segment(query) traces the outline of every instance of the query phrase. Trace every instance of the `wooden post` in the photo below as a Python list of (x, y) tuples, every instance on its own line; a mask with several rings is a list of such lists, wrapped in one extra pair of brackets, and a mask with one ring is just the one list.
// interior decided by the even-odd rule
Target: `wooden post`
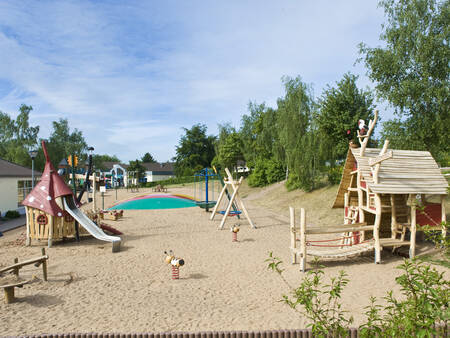
[[(225, 213), (222, 218), (221, 223), (219, 227), (221, 229), (223, 229), (223, 227), (230, 211), (232, 207), (232, 205), (234, 201), (238, 191), (236, 188), (235, 190), (234, 190), (228, 205), (227, 206)], [(231, 183), (226, 183), (229, 184)]]
[(300, 266), (300, 270), (303, 272), (307, 271), (306, 270), (306, 220), (306, 216), (305, 209), (301, 207), (300, 222), (300, 247), (301, 253)]
[[(368, 125), (369, 129), (366, 135), (361, 136), (359, 133), (359, 130), (357, 130), (357, 136), (359, 141), (361, 145), (360, 152), (360, 156), (364, 156), (365, 151), (368, 141), (373, 130), (377, 121), (378, 115), (378, 110), (375, 110), (374, 114), (375, 112), (374, 121), (370, 120)], [(360, 140), (364, 139), (363, 140), (363, 141)]]
[(349, 224), (349, 217), (348, 219), (350, 209), (349, 208), (349, 197), (348, 193), (345, 193), (344, 196), (344, 224)]
[(291, 235), (290, 233), (291, 241), (291, 250), (292, 260), (292, 264), (296, 264), (297, 262), (297, 255), (295, 251), (296, 247), (297, 249), (296, 240), (295, 221), (295, 212), (293, 207), (289, 207), (290, 217), (290, 229)]
[(381, 255), (380, 234), (380, 227), (382, 214), (381, 211), (381, 199), (379, 194), (375, 194), (375, 203), (376, 213), (374, 227), (373, 231), (373, 235), (375, 243), (375, 263), (378, 263), (377, 264), (381, 262)]
[(220, 193), (217, 201), (216, 204), (213, 209), (212, 213), (210, 217), (210, 220), (213, 220), (217, 211), (218, 208), (225, 194), (225, 192), (227, 189), (227, 184), (225, 183), (223, 187), (221, 192)]
[(96, 182), (96, 173), (94, 172), (92, 176), (93, 176), (93, 201), (92, 210), (95, 214), (96, 210), (96, 187), (97, 189)]
[[(446, 222), (446, 213), (444, 201), (445, 199), (445, 195), (441, 195), (441, 222)], [(446, 228), (444, 225), (442, 228), (442, 237), (445, 238), (446, 236)]]
[[(43, 274), (44, 281), (47, 281), (47, 261), (48, 260), (44, 259), (42, 260)], [(42, 256), (45, 256), (45, 248), (42, 248), (41, 251), (42, 252)]]
[[(378, 175), (381, 163), (379, 163), (375, 164), (375, 168), (374, 169), (372, 165), (371, 167), (371, 171), (373, 176), (374, 184), (378, 184)], [(385, 154), (387, 150), (389, 144), (389, 140), (386, 139), (384, 143), (383, 147), (380, 153), (379, 154), (380, 156)]]
[(26, 246), (30, 246), (31, 242), (30, 233), (30, 222), (29, 209), (26, 205), (25, 207), (26, 221)]
[(54, 216), (50, 215), (49, 216), (48, 220), (49, 228), (48, 243), (48, 247), (49, 249), (52, 245), (53, 233), (54, 220)]
[(397, 224), (397, 216), (396, 211), (395, 196), (392, 194), (390, 194), (391, 212), (391, 238), (394, 239), (396, 238)]
[(412, 203), (411, 204), (411, 214), (410, 243), (410, 249), (409, 254), (410, 258), (414, 258), (415, 257), (416, 237), (416, 200), (411, 198)]
[[(15, 274), (18, 278), (19, 274), (19, 267), (17, 267), (13, 269), (14, 276)], [(14, 264), (18, 263), (18, 258), (14, 258)]]
[(15, 299), (14, 290), (14, 286), (4, 287), (5, 299), (5, 303), (8, 304), (13, 303)]
[(362, 175), (360, 170), (358, 170), (357, 177), (357, 184), (358, 202), (358, 206), (359, 222), (365, 222), (365, 215), (363, 209), (362, 210), (363, 204), (363, 193), (361, 185), (361, 175)]

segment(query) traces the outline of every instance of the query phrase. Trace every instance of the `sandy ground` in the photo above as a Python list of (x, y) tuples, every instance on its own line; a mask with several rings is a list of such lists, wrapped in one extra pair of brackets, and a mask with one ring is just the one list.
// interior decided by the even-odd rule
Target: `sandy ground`
[[(48, 282), (42, 281), (42, 269), (30, 265), (20, 270), (20, 278), (27, 281), (35, 276), (35, 282), (16, 290), (17, 302), (7, 305), (0, 299), (0, 335), (13, 335), (82, 332), (108, 332), (113, 333), (179, 331), (290, 329), (306, 327), (303, 317), (278, 300), (289, 291), (278, 275), (267, 269), (268, 252), (272, 251), (285, 262), (285, 277), (291, 285), (298, 286), (303, 275), (299, 270), (299, 265), (290, 265), (288, 211), (285, 205), (290, 200), (297, 206), (306, 200), (297, 193), (281, 193), (283, 186), (249, 194), (245, 199), (249, 212), (258, 229), (251, 229), (246, 221), (241, 221), (241, 230), (238, 234), (239, 242), (232, 242), (229, 227), (236, 222), (234, 218), (227, 222), (225, 230), (218, 231), (220, 216), (211, 222), (207, 213), (199, 208), (163, 210), (125, 210), (125, 217), (118, 221), (104, 221), (124, 233), (121, 253), (112, 253), (111, 244), (88, 237), (78, 243), (74, 241), (58, 242), (47, 251), (49, 255)], [(401, 272), (394, 268), (402, 262), (401, 257), (383, 251), (382, 264), (375, 265), (371, 254), (351, 259), (324, 263), (327, 277), (337, 275), (339, 270), (345, 270), (351, 280), (343, 294), (343, 306), (355, 317), (355, 327), (364, 319), (363, 313), (371, 295), (382, 299), (388, 290), (399, 291), (394, 279)], [(14, 243), (25, 229), (15, 229), (0, 237), (0, 267), (12, 264), (14, 258), (21, 260), (38, 256), (47, 243), (35, 241), (30, 248)], [(308, 218), (323, 225), (331, 223), (338, 224), (342, 222), (342, 211), (330, 209), (330, 201), (323, 201), (318, 193), (309, 199), (307, 209), (317, 211)], [(180, 268), (180, 280), (171, 280), (170, 266), (164, 263), (163, 250), (173, 249), (177, 256), (184, 258), (186, 265)], [(119, 190), (118, 200), (146, 193), (142, 188), (137, 194)], [(193, 194), (189, 189), (181, 188), (170, 188), (169, 193)], [(105, 200), (105, 206), (115, 203), (115, 193), (110, 193)], [(11, 274), (0, 278), (1, 285), (12, 279)], [(429, 251), (430, 247), (421, 246), (418, 253)]]

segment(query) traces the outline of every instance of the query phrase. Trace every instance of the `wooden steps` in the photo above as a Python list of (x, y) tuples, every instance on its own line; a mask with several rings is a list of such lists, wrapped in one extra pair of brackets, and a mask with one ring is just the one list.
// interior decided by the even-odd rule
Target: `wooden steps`
[[(311, 256), (325, 258), (346, 258), (362, 254), (363, 253), (371, 251), (374, 249), (374, 245), (372, 241), (366, 243), (356, 244), (352, 246), (336, 247), (329, 248), (319, 249), (308, 248), (307, 253), (308, 256)], [(300, 254), (301, 252), (299, 248), (291, 248), (292, 252), (297, 253), (295, 254)]]
[(408, 246), (410, 245), (410, 241), (403, 241), (399, 239), (387, 238), (381, 238), (380, 241), (380, 245), (383, 247), (396, 247), (408, 245)]

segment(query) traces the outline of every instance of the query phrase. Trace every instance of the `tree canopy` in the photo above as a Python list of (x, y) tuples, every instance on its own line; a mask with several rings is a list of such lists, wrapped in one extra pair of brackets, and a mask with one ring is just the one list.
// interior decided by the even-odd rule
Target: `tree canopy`
[(7, 114), (0, 111), (0, 157), (6, 160), (25, 166), (31, 166), (31, 160), (28, 151), (37, 148), (37, 141), (39, 130), (39, 126), (31, 126), (29, 122), (29, 115), (33, 108), (23, 104), (19, 108), (19, 114), (15, 120)]
[(142, 162), (145, 163), (155, 163), (157, 162), (149, 152), (146, 152), (142, 158), (141, 159)]
[[(376, 90), (379, 97), (388, 101), (394, 108), (400, 118), (390, 123), (386, 126), (390, 131), (386, 133), (396, 145), (407, 145), (409, 149), (429, 150), (438, 160), (450, 152), (450, 109), (449, 100), (450, 96), (449, 81), (450, 70), (449, 66), (450, 54), (449, 44), (450, 36), (450, 2), (446, 0), (442, 1), (430, 0), (383, 0), (378, 3), (384, 10), (387, 21), (379, 38), (386, 43), (385, 47), (370, 47), (364, 44), (360, 44), (360, 53), (363, 61), (367, 68), (369, 77), (376, 83)], [(392, 126), (400, 126), (405, 133), (392, 133)]]

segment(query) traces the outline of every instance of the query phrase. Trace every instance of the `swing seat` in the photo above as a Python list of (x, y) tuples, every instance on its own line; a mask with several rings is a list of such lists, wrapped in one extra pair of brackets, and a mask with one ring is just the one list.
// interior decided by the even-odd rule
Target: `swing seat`
[[(233, 216), (240, 215), (241, 213), (241, 211), (233, 211), (233, 210), (229, 212), (228, 216)], [(219, 211), (217, 212), (223, 215), (225, 214), (226, 210), (221, 210), (223, 211)]]
[(203, 209), (214, 207), (216, 203), (216, 201), (207, 201), (209, 202), (203, 201), (195, 201), (196, 205)]

